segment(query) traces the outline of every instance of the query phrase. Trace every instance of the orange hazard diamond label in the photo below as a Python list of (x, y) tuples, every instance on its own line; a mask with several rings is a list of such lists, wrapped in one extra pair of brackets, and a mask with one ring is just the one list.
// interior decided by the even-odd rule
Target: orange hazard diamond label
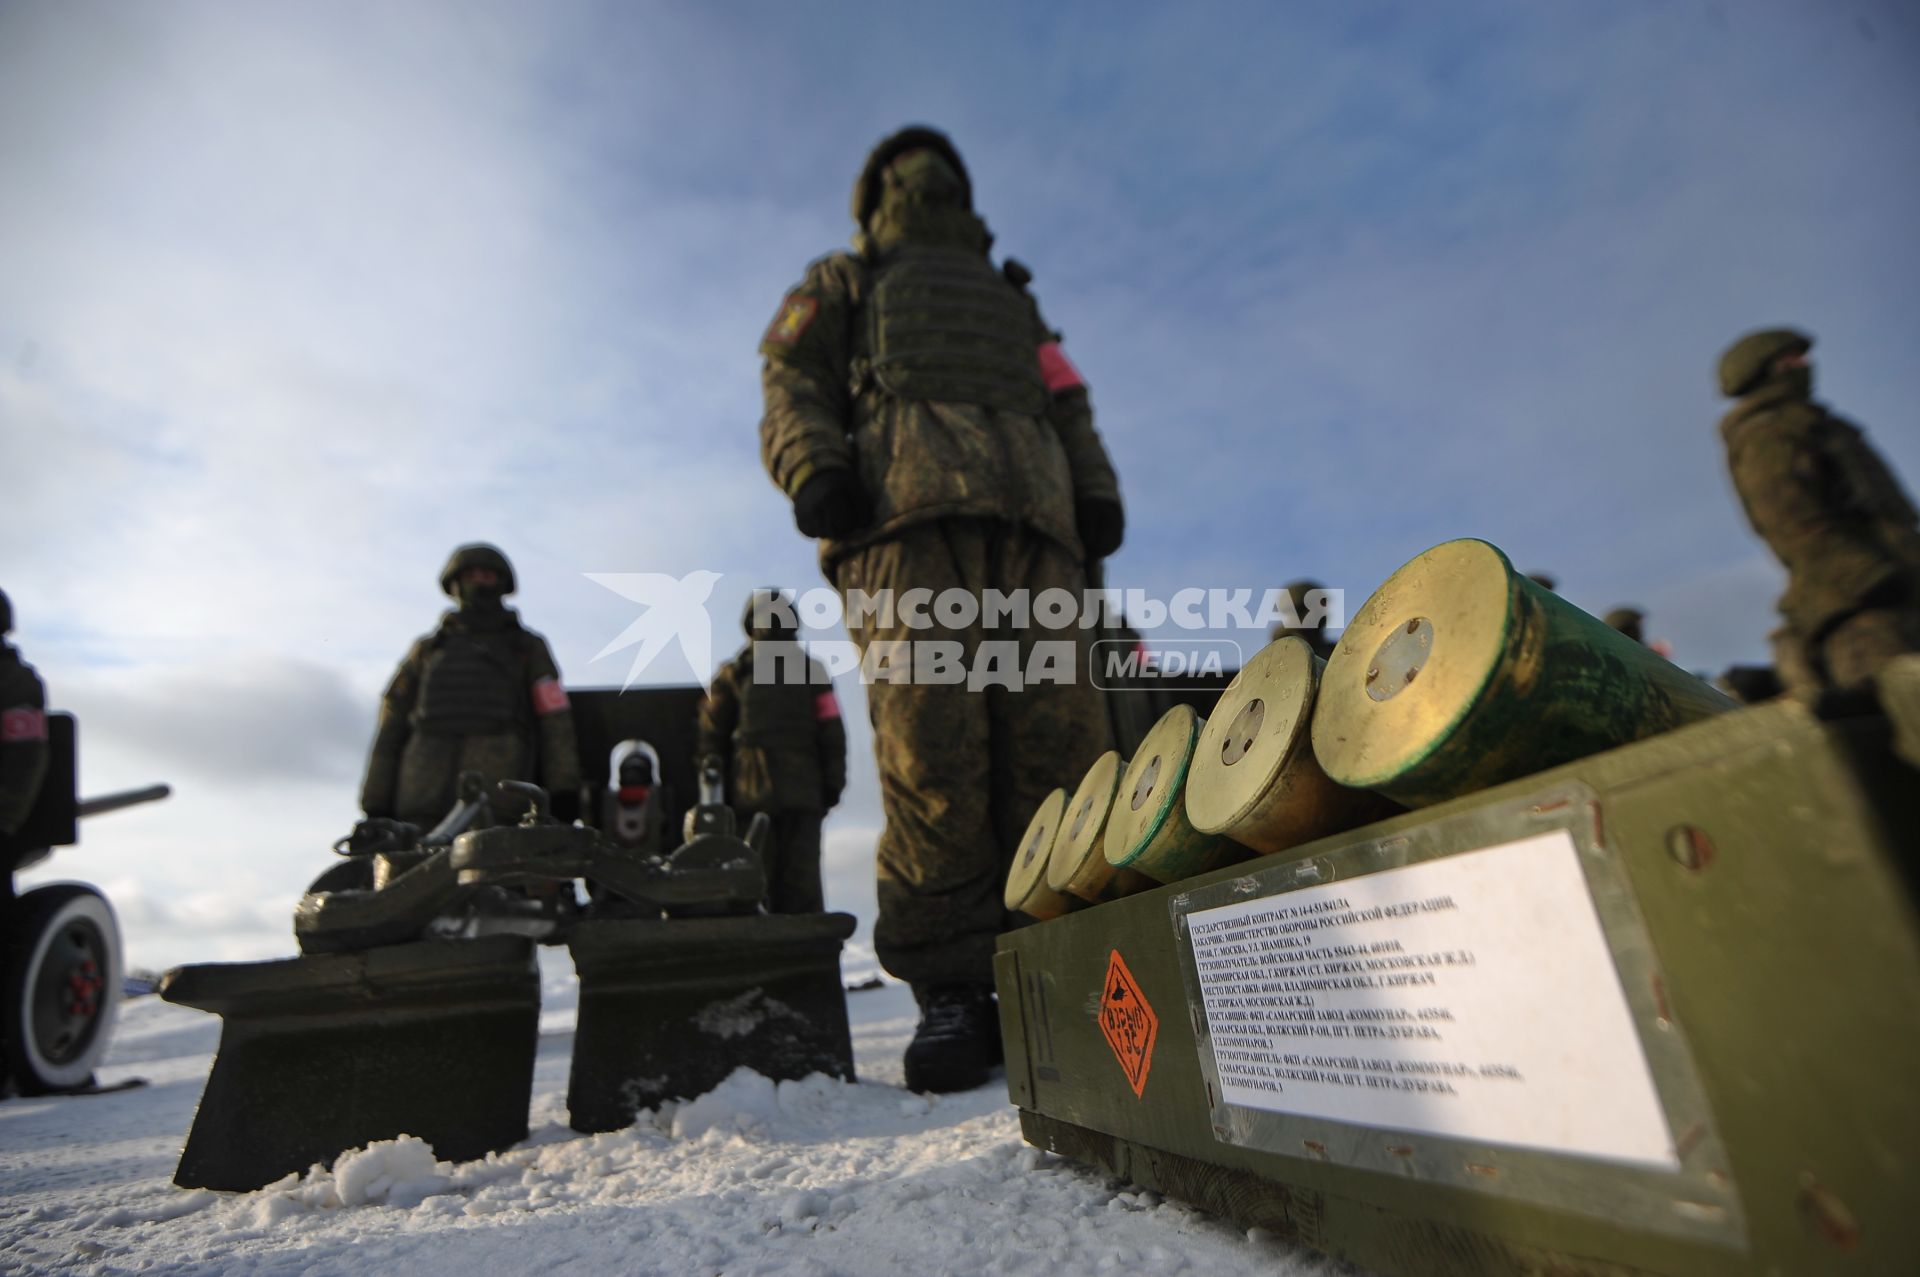
[(1158, 1019), (1117, 949), (1112, 951), (1105, 979), (1099, 1014), (1100, 1027), (1136, 1096), (1142, 1096), (1151, 1065), (1153, 1048), (1157, 1037)]

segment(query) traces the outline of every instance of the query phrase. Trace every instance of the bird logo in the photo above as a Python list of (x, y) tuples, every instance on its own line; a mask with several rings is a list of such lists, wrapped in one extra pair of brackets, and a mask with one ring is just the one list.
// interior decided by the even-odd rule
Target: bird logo
[(596, 662), (625, 648), (637, 646), (622, 691), (632, 687), (655, 658), (675, 641), (696, 678), (704, 678), (712, 665), (712, 622), (705, 605), (722, 574), (700, 569), (678, 578), (662, 573), (586, 573), (587, 578), (642, 607), (641, 615), (591, 659)]

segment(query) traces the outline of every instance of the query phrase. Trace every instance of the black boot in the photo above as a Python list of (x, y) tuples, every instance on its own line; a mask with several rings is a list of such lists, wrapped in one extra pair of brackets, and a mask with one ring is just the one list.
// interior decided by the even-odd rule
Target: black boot
[(922, 1017), (904, 1056), (906, 1088), (913, 1091), (943, 1093), (973, 1089), (986, 1083), (1003, 1056), (997, 1005), (990, 986), (971, 985), (934, 985), (913, 987)]

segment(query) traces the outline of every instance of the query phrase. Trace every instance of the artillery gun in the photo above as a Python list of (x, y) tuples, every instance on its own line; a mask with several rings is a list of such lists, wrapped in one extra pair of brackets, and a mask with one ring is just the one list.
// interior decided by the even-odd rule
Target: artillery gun
[[(567, 1101), (571, 1125), (585, 1132), (617, 1129), (662, 1100), (700, 1095), (742, 1065), (783, 1080), (819, 1071), (852, 1078), (851, 1045), (838, 954), (855, 921), (847, 914), (775, 916), (763, 912), (765, 816), (740, 829), (725, 801), (717, 761), (695, 766), (692, 728), (700, 688), (570, 692), (583, 758), (609, 761), (583, 808), (603, 824), (564, 824), (552, 819), (548, 795), (535, 785), (464, 776), (455, 806), (431, 831), (392, 821), (364, 821), (335, 847), (344, 859), (317, 878), (293, 913), (301, 957), (266, 962), (188, 966), (166, 973), (157, 992), (166, 1000), (222, 1015), (222, 1040), (174, 1180), (182, 1186), (248, 1190), (375, 1140), (415, 1134), (450, 1161), (475, 1158), (525, 1139), (541, 1000), (535, 943), (568, 946), (581, 986)], [(639, 755), (653, 763), (646, 786), (625, 762)], [(698, 797), (681, 813), (676, 793)]]
[[(1920, 696), (1920, 656), (1880, 679), (1879, 695), (1739, 708), (1524, 578), (1491, 545), (1458, 541), (1418, 556), (1367, 601), (1326, 663), (1274, 644), (1242, 670), (1200, 732), (1177, 719), (1149, 734), (1122, 780), (1111, 757), (1069, 802), (1053, 854), (1117, 867), (1168, 866), (1171, 846), (1200, 868), (1120, 893), (1075, 892), (1080, 865), (1055, 862), (1064, 894), (1009, 887), (1063, 913), (1002, 936), (995, 963), (1009, 1092), (1032, 1144), (1384, 1273), (1906, 1273), (1920, 1250), (1920, 1033)], [(1411, 809), (1328, 824), (1327, 778)]]
[(16, 835), (0, 838), (0, 867), (6, 874), (6, 895), (0, 902), (0, 977), (5, 981), (0, 990), (0, 1095), (12, 1088), (25, 1095), (84, 1092), (93, 1088), (93, 1073), (109, 1043), (124, 981), (124, 960), (118, 924), (105, 895), (90, 885), (74, 882), (47, 884), (16, 895), (12, 875), (44, 861), (54, 848), (77, 843), (79, 820), (165, 799), (171, 791), (163, 784), (82, 800), (77, 797), (77, 723), (71, 713), (48, 714), (48, 767), (33, 807)]

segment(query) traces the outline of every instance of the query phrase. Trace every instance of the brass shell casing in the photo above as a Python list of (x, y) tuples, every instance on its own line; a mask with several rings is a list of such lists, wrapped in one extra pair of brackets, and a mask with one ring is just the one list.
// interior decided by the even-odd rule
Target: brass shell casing
[(1061, 825), (1067, 797), (1064, 788), (1056, 788), (1041, 801), (1021, 838), (1007, 881), (1003, 898), (1006, 908), (1043, 920), (1059, 917), (1073, 907), (1075, 900), (1048, 886), (1047, 873), (1056, 834)]
[(1228, 839), (1196, 830), (1189, 821), (1184, 794), (1202, 722), (1191, 706), (1176, 705), (1156, 722), (1123, 773), (1108, 821), (1103, 843), (1105, 858), (1115, 867), (1135, 870), (1160, 883), (1174, 882), (1247, 857), (1247, 850)]
[(1108, 751), (1097, 758), (1066, 803), (1046, 875), (1048, 887), (1089, 902), (1102, 902), (1154, 887), (1153, 880), (1133, 870), (1118, 868), (1107, 861), (1104, 851), (1105, 832), (1126, 762), (1117, 751)]
[(1186, 813), (1197, 831), (1225, 836), (1267, 855), (1389, 815), (1398, 809), (1393, 803), (1370, 792), (1343, 787), (1328, 777), (1314, 756), (1309, 734), (1324, 664), (1303, 638), (1288, 636), (1272, 642), (1250, 659), (1227, 687), (1201, 731), (1186, 787)]
[(1323, 674), (1311, 732), (1314, 753), (1328, 776), (1343, 785), (1374, 790), (1410, 807), (1426, 806), (1604, 751), (1734, 708), (1735, 704), (1701, 680), (1516, 572), (1502, 551), (1483, 541), (1462, 538), (1430, 549), (1403, 566), (1369, 598), (1346, 628)]

